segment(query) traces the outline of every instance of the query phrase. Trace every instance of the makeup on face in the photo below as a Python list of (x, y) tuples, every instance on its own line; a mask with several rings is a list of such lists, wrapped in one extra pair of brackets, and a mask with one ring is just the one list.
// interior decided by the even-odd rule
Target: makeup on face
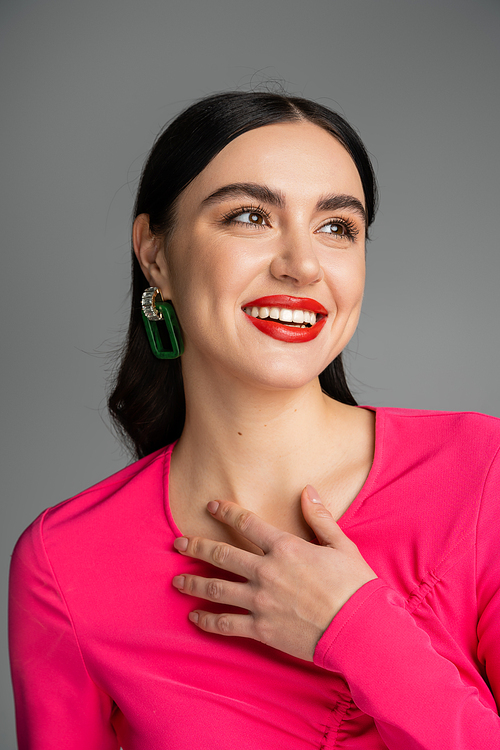
[(242, 310), (257, 329), (263, 333), (273, 338), (290, 343), (303, 343), (313, 340), (318, 336), (326, 322), (328, 311), (316, 300), (309, 298), (294, 297), (287, 295), (274, 295), (257, 299), (249, 302), (243, 306)]
[(254, 129), (231, 141), (181, 194), (177, 208), (175, 231), (170, 238), (165, 275), (186, 343), (184, 358), (186, 373), (205, 373), (212, 362), (215, 370), (272, 388), (297, 387), (317, 376), (345, 346), (355, 330), (363, 293), (365, 220), (362, 185), (355, 165), (343, 146), (318, 126), (306, 123), (285, 123)]

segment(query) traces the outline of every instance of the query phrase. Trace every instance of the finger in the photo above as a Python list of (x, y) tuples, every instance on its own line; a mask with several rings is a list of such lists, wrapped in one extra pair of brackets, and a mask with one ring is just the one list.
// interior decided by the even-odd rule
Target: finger
[(174, 540), (174, 547), (184, 555), (204, 561), (224, 570), (237, 574), (245, 578), (249, 578), (253, 570), (255, 560), (257, 556), (252, 553), (222, 542), (218, 542), (201, 537), (180, 537)]
[(229, 526), (261, 549), (265, 552), (269, 552), (273, 545), (284, 533), (275, 527), (260, 518), (255, 514), (230, 501), (211, 501), (207, 504), (207, 508), (213, 517)]
[(301, 496), (301, 504), (304, 517), (308, 525), (313, 529), (320, 544), (324, 546), (341, 547), (347, 538), (340, 528), (331, 514), (322, 502), (317, 491), (311, 485), (307, 485), (304, 489)]
[(227, 581), (214, 578), (205, 578), (198, 576), (183, 574), (174, 577), (172, 581), (173, 586), (183, 593), (184, 593), (213, 602), (239, 607), (243, 609), (250, 609), (250, 598), (247, 584)]
[(253, 619), (251, 615), (229, 614), (230, 613), (219, 614), (208, 612), (201, 610), (196, 610), (189, 613), (189, 619), (202, 630), (220, 635), (255, 638), (253, 630)]

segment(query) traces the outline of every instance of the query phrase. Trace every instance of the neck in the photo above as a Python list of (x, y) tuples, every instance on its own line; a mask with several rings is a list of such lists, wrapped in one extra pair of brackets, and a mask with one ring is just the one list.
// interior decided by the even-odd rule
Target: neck
[(353, 420), (361, 410), (338, 403), (324, 394), (317, 379), (298, 389), (277, 391), (256, 388), (240, 381), (227, 382), (224, 377), (193, 383), (187, 378), (185, 382), (187, 410), (185, 428), (174, 453), (172, 468), (179, 467), (175, 489), (184, 495), (183, 502), (202, 510), (209, 499), (227, 499), (237, 502), (272, 522), (293, 525), (294, 520), (280, 521), (293, 504), (295, 521), (300, 524), (298, 501), (303, 488), (308, 482), (325, 492), (334, 466), (338, 470), (352, 454)]

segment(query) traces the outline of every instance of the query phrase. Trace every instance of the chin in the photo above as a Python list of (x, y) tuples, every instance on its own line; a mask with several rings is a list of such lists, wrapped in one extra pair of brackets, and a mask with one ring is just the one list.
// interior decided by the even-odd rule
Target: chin
[(262, 388), (266, 390), (297, 390), (305, 387), (316, 380), (322, 370), (311, 370), (309, 367), (307, 372), (299, 370), (296, 365), (294, 368), (284, 367), (282, 362), (270, 363), (264, 369), (260, 368), (256, 371), (247, 374), (246, 382)]

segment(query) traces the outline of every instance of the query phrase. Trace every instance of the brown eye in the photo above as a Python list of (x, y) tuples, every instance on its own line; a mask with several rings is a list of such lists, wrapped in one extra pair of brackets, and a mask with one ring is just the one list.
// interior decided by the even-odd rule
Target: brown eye
[(333, 224), (329, 226), (331, 227), (331, 233), (340, 236), (345, 236), (346, 232), (346, 227), (340, 224)]
[(343, 224), (339, 223), (332, 222), (332, 223), (327, 224), (322, 227), (317, 231), (327, 233), (340, 237), (346, 237), (348, 234), (347, 228)]
[(243, 208), (238, 211), (224, 216), (224, 221), (230, 224), (241, 224), (247, 227), (252, 226), (262, 227), (262, 228), (266, 227), (270, 224), (268, 215), (262, 210), (256, 210), (249, 208)]
[(253, 224), (262, 225), (264, 222), (264, 217), (260, 214), (253, 212), (247, 212), (242, 214), (238, 217), (241, 221), (245, 221), (244, 217), (248, 217), (247, 222)]
[(359, 231), (354, 223), (349, 220), (330, 220), (318, 229), (317, 232), (328, 234), (339, 239), (345, 240), (354, 241), (359, 233)]

